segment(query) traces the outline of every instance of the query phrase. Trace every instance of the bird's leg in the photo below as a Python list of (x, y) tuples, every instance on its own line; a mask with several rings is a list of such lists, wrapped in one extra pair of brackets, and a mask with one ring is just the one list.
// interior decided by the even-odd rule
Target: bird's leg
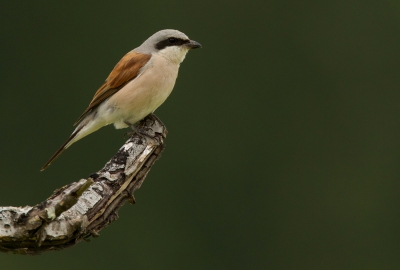
[(137, 132), (137, 127), (133, 124), (130, 123), (126, 121), (124, 121), (125, 124), (132, 129), (132, 132), (128, 132), (124, 133), (124, 136), (131, 136), (136, 133), (139, 134), (139, 132)]
[(146, 137), (152, 139), (153, 139), (153, 137), (147, 133), (145, 129), (141, 128), (138, 127), (133, 124), (131, 124), (125, 121), (124, 123), (130, 127), (133, 131), (134, 132), (128, 132), (124, 134), (127, 135), (131, 136), (136, 133), (137, 134), (142, 137)]

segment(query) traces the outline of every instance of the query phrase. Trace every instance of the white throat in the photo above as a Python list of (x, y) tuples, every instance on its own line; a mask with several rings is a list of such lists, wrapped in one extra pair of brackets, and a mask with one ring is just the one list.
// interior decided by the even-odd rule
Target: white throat
[(179, 64), (184, 60), (187, 53), (189, 49), (183, 46), (169, 46), (157, 52), (157, 54), (158, 54), (177, 64)]

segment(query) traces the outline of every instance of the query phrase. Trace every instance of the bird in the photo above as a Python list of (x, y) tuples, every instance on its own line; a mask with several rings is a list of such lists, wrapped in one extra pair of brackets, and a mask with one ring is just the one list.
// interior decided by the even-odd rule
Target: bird
[(94, 95), (89, 105), (74, 124), (75, 129), (67, 140), (53, 155), (40, 170), (43, 171), (62, 153), (75, 142), (105, 126), (111, 124), (117, 129), (125, 128), (133, 125), (152, 113), (167, 99), (174, 87), (178, 74), (179, 67), (189, 50), (203, 47), (199, 42), (189, 39), (187, 35), (177, 30), (171, 29), (164, 29), (153, 34), (138, 47), (127, 53), (115, 66), (107, 78)]

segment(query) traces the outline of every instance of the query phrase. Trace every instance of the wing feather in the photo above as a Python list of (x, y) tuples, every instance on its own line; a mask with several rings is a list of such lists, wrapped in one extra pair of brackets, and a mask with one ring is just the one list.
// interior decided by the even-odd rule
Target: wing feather
[(82, 114), (74, 124), (75, 125), (83, 119), (85, 115), (101, 104), (101, 103), (121, 89), (125, 85), (130, 81), (137, 77), (140, 72), (142, 67), (146, 65), (152, 55), (138, 53), (131, 51), (124, 56), (116, 65), (102, 86), (98, 89), (88, 107)]

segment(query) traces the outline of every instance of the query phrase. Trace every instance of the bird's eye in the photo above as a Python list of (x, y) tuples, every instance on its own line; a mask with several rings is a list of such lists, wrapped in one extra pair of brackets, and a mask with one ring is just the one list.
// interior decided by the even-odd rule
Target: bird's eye
[(169, 43), (174, 44), (178, 41), (177, 40), (176, 38), (170, 38), (168, 39)]

